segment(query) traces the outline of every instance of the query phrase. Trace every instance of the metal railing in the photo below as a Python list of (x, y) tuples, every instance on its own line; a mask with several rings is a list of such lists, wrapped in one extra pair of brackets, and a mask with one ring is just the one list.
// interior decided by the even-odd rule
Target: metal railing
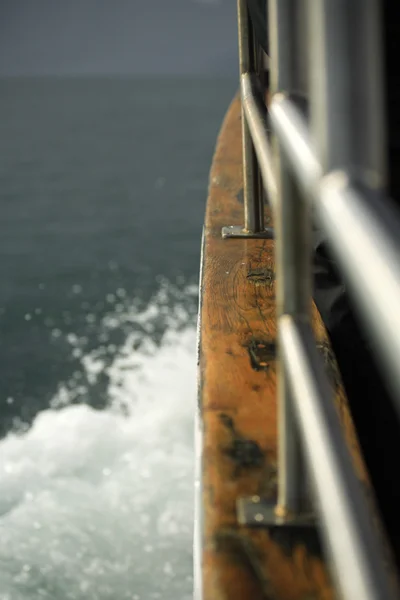
[[(322, 360), (317, 350), (311, 327), (312, 285), (310, 248), (312, 219), (316, 218), (328, 236), (332, 250), (344, 274), (353, 298), (377, 348), (377, 357), (392, 389), (397, 408), (400, 413), (400, 218), (384, 197), (385, 168), (378, 0), (307, 0), (268, 0), (271, 102), (267, 112), (264, 91), (259, 82), (259, 53), (248, 12), (246, 0), (238, 0), (238, 10), (244, 176), (244, 235), (265, 237), (262, 196), (258, 182), (261, 176), (265, 191), (274, 213), (277, 273), (277, 310), (279, 343), (278, 426), (279, 435), (277, 515), (283, 518), (299, 514), (302, 482), (302, 455), (306, 459), (327, 549), (338, 589), (345, 600), (372, 600), (395, 598), (385, 565), (381, 539), (373, 525), (374, 519), (353, 467)], [(307, 100), (308, 116), (298, 102), (299, 97)], [(267, 124), (272, 130), (272, 136), (268, 135)]]

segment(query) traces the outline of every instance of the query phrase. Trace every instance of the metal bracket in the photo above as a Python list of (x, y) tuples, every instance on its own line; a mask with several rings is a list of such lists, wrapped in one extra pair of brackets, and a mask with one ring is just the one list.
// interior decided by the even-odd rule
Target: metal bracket
[(263, 528), (294, 528), (315, 529), (316, 523), (315, 517), (313, 513), (303, 513), (296, 515), (278, 516), (276, 512), (276, 503), (256, 495), (251, 497), (239, 498), (237, 501), (237, 514), (239, 523), (248, 527)]
[(272, 227), (268, 227), (261, 231), (257, 232), (252, 232), (248, 231), (241, 226), (226, 226), (222, 228), (222, 236), (224, 239), (229, 238), (237, 238), (260, 239), (274, 239), (274, 230)]

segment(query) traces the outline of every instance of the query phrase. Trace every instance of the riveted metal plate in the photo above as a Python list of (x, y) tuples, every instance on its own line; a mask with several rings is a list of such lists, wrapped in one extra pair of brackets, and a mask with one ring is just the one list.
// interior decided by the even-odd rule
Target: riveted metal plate
[(282, 527), (309, 528), (314, 529), (316, 525), (315, 517), (313, 513), (303, 513), (298, 515), (282, 516), (277, 515), (276, 510), (276, 503), (256, 495), (251, 497), (239, 498), (237, 501), (237, 513), (239, 524), (251, 527), (261, 527), (265, 528), (278, 527)]
[(246, 230), (241, 226), (226, 226), (222, 228), (222, 236), (224, 239), (229, 238), (237, 238), (260, 239), (274, 239), (274, 232), (273, 228), (269, 227), (259, 232), (250, 232)]

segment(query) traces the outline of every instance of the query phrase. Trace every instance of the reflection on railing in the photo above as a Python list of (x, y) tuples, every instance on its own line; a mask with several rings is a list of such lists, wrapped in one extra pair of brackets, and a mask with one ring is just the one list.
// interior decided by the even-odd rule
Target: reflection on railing
[[(294, 0), (269, 0), (270, 78), (271, 103), (267, 112), (264, 91), (259, 79), (260, 53), (253, 32), (245, 0), (238, 0), (238, 11), (242, 117), (244, 191), (244, 227), (224, 227), (223, 237), (276, 237), (277, 305), (280, 362), (278, 395), (279, 409), (279, 461), (278, 500), (270, 523), (285, 525), (301, 518), (302, 456), (306, 459), (325, 542), (339, 591), (345, 600), (394, 598), (384, 563), (381, 539), (373, 525), (374, 520), (357, 478), (333, 402), (333, 394), (311, 331), (311, 216), (317, 219), (328, 236), (332, 249), (345, 276), (360, 313), (376, 344), (382, 369), (386, 374), (400, 412), (400, 370), (397, 365), (400, 354), (400, 219), (382, 193), (384, 176), (382, 111), (377, 0), (308, 0), (306, 18), (298, 16), (305, 3)], [(275, 232), (264, 228), (263, 194), (260, 179), (274, 214)]]

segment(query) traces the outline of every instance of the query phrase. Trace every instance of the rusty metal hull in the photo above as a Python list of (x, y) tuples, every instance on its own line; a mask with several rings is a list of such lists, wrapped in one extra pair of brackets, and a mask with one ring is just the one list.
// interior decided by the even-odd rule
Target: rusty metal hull
[[(229, 108), (219, 136), (212, 165), (203, 239), (199, 319), (199, 401), (197, 442), (198, 464), (195, 541), (195, 567), (197, 598), (207, 600), (318, 600), (332, 600), (336, 597), (316, 533), (300, 529), (297, 533), (245, 527), (237, 523), (237, 499), (254, 495), (273, 499), (276, 493), (277, 451), (275, 273), (273, 240), (241, 239), (222, 240), (221, 229), (227, 225), (241, 225), (243, 221), (243, 197), (240, 99), (236, 97)], [(321, 318), (313, 306), (313, 328), (334, 386), (337, 406), (357, 473), (370, 496), (368, 479), (338, 371)], [(267, 225), (272, 225), (272, 216), (266, 208), (265, 219)]]

